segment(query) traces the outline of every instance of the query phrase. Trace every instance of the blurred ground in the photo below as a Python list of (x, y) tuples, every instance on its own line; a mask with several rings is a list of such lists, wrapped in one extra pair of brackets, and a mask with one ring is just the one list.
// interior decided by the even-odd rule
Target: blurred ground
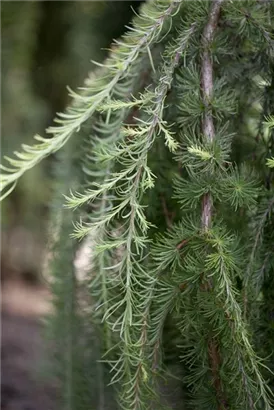
[(42, 315), (49, 311), (50, 301), (50, 297), (48, 291), (40, 285), (28, 283), (18, 279), (8, 280), (2, 284), (2, 339), (1, 360), (2, 364), (1, 395), (1, 410), (50, 410), (54, 409), (54, 400), (55, 392), (53, 384), (45, 383), (37, 371), (37, 363), (41, 362), (44, 344), (43, 340), (41, 319)]

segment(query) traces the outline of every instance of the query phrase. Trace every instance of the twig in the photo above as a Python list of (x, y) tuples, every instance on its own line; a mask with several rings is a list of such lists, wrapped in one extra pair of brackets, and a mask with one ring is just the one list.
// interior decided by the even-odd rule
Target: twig
[(228, 404), (225, 397), (221, 380), (219, 373), (219, 369), (221, 361), (220, 353), (219, 348), (218, 342), (216, 339), (212, 338), (209, 341), (208, 345), (209, 357), (210, 365), (213, 376), (213, 385), (215, 389), (217, 395), (217, 399), (219, 403), (218, 409), (220, 410), (229, 409)]
[(167, 227), (170, 228), (172, 226), (174, 215), (174, 213), (170, 213), (167, 207), (166, 201), (164, 196), (161, 192), (160, 197), (161, 195), (161, 199), (163, 211), (164, 214)]
[(179, 250), (185, 246), (187, 244), (188, 240), (186, 239), (183, 240), (175, 247)]

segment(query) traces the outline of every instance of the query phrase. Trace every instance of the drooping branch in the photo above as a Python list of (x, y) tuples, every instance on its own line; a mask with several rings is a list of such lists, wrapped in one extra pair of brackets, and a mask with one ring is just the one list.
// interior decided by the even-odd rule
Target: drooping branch
[[(213, 2), (210, 12), (209, 18), (204, 30), (202, 38), (202, 48), (203, 50), (202, 55), (201, 78), (201, 92), (205, 111), (203, 120), (202, 121), (202, 131), (207, 141), (212, 142), (215, 137), (215, 132), (213, 119), (211, 106), (211, 102), (213, 91), (213, 67), (210, 49), (214, 36), (219, 18), (221, 5), (224, 0), (217, 0)], [(202, 224), (205, 230), (210, 226), (212, 214), (212, 200), (209, 194), (206, 194), (203, 199), (202, 212)]]
[(220, 13), (221, 4), (223, 0), (214, 1), (210, 12), (209, 19), (203, 33), (202, 40), (202, 45), (203, 51), (202, 56), (201, 79), (201, 90), (204, 104), (205, 108), (205, 115), (203, 120), (202, 125), (203, 132), (206, 138), (211, 141), (215, 138), (215, 133), (212, 114), (211, 111), (211, 100), (213, 92), (213, 68), (210, 50), (216, 29)]
[[(215, 131), (211, 103), (213, 92), (213, 67), (210, 49), (216, 30), (220, 14), (221, 5), (224, 0), (217, 0), (213, 2), (210, 11), (208, 21), (204, 29), (202, 40), (202, 47), (201, 84), (201, 93), (205, 111), (202, 121), (202, 130), (204, 137), (209, 143), (214, 141), (215, 135)], [(218, 410), (224, 410), (228, 408), (228, 406), (220, 375), (221, 358), (217, 339), (211, 338), (208, 343), (208, 353), (209, 363), (213, 378), (213, 386), (215, 390), (218, 404)], [(212, 199), (210, 193), (204, 195), (202, 202), (202, 225), (204, 230), (206, 231), (210, 228), (212, 216)], [(212, 285), (209, 281), (205, 286), (208, 290), (212, 288)]]
[(163, 31), (164, 25), (180, 7), (181, 0), (176, 0), (166, 4), (163, 8), (153, 4), (145, 4), (140, 12), (140, 16), (135, 19), (132, 27), (127, 34), (124, 35), (120, 41), (116, 41), (117, 47), (113, 49), (111, 54), (104, 64), (93, 62), (98, 66), (103, 68), (98, 76), (93, 79), (88, 87), (82, 88), (79, 94), (69, 89), (69, 94), (72, 99), (71, 105), (67, 108), (65, 113), (57, 113), (57, 117), (55, 121), (57, 125), (49, 127), (46, 131), (53, 138), (44, 138), (38, 135), (35, 136), (36, 143), (32, 145), (22, 144), (22, 152), (14, 151), (14, 158), (5, 157), (8, 166), (0, 164), (0, 169), (3, 171), (0, 180), (0, 192), (2, 192), (1, 201), (12, 192), (16, 185), (19, 178), (27, 171), (39, 163), (48, 156), (56, 152), (64, 146), (73, 134), (77, 134), (85, 122), (86, 123), (98, 109), (102, 103), (112, 96), (113, 90), (128, 73), (131, 67), (137, 64), (138, 58), (150, 52), (149, 47), (156, 42)]

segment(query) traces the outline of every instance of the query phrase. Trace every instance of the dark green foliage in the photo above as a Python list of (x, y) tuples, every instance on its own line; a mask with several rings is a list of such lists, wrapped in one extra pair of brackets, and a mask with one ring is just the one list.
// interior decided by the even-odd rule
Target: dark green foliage
[[(34, 147), (24, 146), (17, 160), (8, 159), (13, 169), (6, 168), (3, 177), (4, 196), (13, 189), (20, 175), (47, 155), (60, 149), (75, 134), (75, 149), (67, 153), (65, 174), (65, 208), (60, 214), (61, 221), (53, 273), (56, 315), (51, 321), (55, 341), (63, 341), (66, 349), (59, 353), (61, 376), (67, 375), (63, 384), (66, 399), (64, 409), (109, 409), (109, 394), (115, 393), (117, 408), (128, 410), (171, 408), (231, 410), (270, 409), (274, 382), (270, 370), (273, 345), (273, 154), (273, 63), (274, 51), (273, 28), (273, 4), (266, 1), (164, 1), (145, 4), (127, 34), (113, 45), (112, 53), (104, 65), (88, 79), (80, 94), (69, 92), (74, 99), (66, 114), (58, 114), (57, 126), (49, 128), (52, 139), (37, 139), (42, 142)], [(86, 278), (78, 280), (73, 269), (77, 239), (91, 248)], [(73, 208), (80, 216), (70, 237), (68, 233)], [(81, 151), (75, 164), (73, 153)], [(104, 390), (109, 381), (111, 391)], [(75, 186), (73, 179), (79, 172)]]

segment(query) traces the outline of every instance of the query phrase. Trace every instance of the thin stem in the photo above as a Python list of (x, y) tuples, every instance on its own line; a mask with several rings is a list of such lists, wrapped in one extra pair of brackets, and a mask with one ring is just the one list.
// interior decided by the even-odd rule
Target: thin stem
[(267, 207), (262, 217), (258, 226), (257, 227), (257, 231), (252, 249), (248, 266), (244, 282), (243, 300), (244, 304), (244, 319), (247, 319), (248, 313), (248, 288), (253, 264), (254, 266), (254, 261), (262, 235), (266, 220), (272, 209), (274, 204), (274, 198), (272, 198)]
[(173, 221), (174, 214), (169, 212), (166, 202), (166, 200), (164, 194), (161, 193), (161, 200), (163, 212), (165, 217), (165, 221), (168, 228), (172, 227)]

